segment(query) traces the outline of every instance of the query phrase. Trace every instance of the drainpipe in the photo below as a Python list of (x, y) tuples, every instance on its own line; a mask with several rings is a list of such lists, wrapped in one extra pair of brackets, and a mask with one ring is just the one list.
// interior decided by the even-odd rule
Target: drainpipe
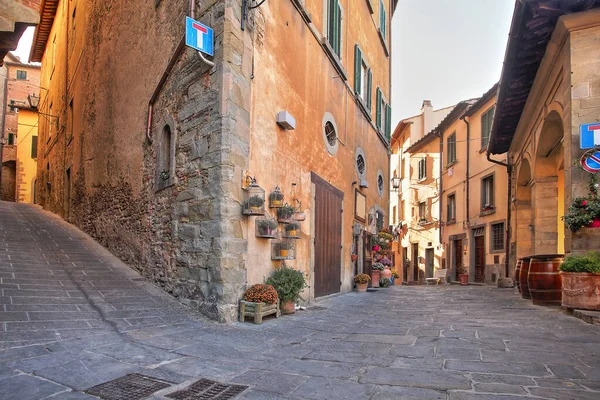
[(442, 221), (443, 199), (443, 153), (443, 135), (441, 131), (437, 133), (440, 141), (439, 174), (439, 183), (438, 218), (439, 229), (438, 230), (438, 242), (441, 246), (442, 242)]
[(470, 174), (469, 176), (470, 170), (470, 124), (466, 118), (466, 114), (465, 114), (459, 118), (467, 125), (467, 140), (466, 144), (467, 148), (466, 153), (467, 151), (466, 160), (466, 219), (467, 227), (471, 226), (470, 225), (470, 214), (469, 210), (470, 200)]
[(508, 176), (507, 205), (507, 221), (505, 231), (505, 277), (508, 278), (510, 273), (509, 268), (510, 244), (510, 240), (509, 233), (510, 235), (511, 212), (512, 184), (511, 183), (512, 167), (509, 162), (509, 158), (507, 154), (507, 164), (496, 160), (491, 159), (491, 154), (487, 151), (486, 157), (489, 162), (497, 164), (506, 167)]
[(3, 141), (5, 137), (5, 125), (6, 111), (7, 99), (8, 73), (8, 67), (6, 67), (7, 73), (6, 77), (4, 81), (4, 91), (2, 103), (2, 107), (4, 107), (4, 112), (2, 115), (2, 124), (0, 134), (0, 195), (1, 197), (2, 174), (3, 153), (4, 145)]

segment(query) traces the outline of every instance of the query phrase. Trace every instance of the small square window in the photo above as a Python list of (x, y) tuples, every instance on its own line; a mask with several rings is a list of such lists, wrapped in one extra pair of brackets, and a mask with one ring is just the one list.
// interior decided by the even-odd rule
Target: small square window
[(16, 73), (16, 79), (19, 80), (26, 80), (27, 78), (27, 71), (21, 70), (17, 70)]
[(494, 176), (492, 175), (482, 180), (481, 205), (483, 211), (490, 211), (495, 208), (494, 199)]
[(420, 159), (418, 163), (418, 179), (419, 181), (425, 179), (426, 179), (427, 174), (426, 173), (426, 157), (424, 157)]

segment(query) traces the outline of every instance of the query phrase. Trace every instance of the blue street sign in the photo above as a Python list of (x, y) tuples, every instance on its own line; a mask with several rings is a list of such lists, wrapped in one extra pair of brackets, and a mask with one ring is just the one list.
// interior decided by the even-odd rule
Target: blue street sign
[(588, 172), (592, 173), (596, 173), (600, 172), (600, 151), (588, 151), (582, 158), (582, 165), (584, 169)]
[(597, 123), (583, 124), (580, 127), (580, 149), (591, 149), (596, 146), (600, 146), (600, 123), (596, 122)]
[(213, 29), (203, 24), (188, 17), (186, 17), (186, 45), (204, 53), (210, 56), (214, 56), (214, 33)]

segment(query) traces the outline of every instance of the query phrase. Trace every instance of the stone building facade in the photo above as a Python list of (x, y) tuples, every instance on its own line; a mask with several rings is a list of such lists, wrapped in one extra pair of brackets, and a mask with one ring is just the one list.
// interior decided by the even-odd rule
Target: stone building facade
[[(272, 260), (271, 241), (255, 238), (255, 218), (242, 215), (245, 182), (250, 175), (268, 194), (277, 186), (305, 217), (296, 247), (296, 259), (287, 263), (304, 272), (311, 284), (304, 296), (308, 301), (325, 293), (314, 290), (322, 285), (319, 232), (315, 222), (321, 189), (342, 201), (337, 210), (328, 210), (328, 217), (342, 212), (339, 240), (327, 250), (334, 253), (332, 292), (351, 290), (353, 270), (350, 259), (354, 244), (355, 194), (357, 188), (367, 199), (366, 207), (387, 206), (390, 78), (390, 20), (397, 1), (367, 2), (306, 0), (268, 1), (253, 9), (242, 10), (242, 0), (208, 1), (43, 1), (42, 8), (57, 10), (52, 21), (38, 26), (32, 51), (33, 59), (43, 62), (42, 85), (50, 89), (40, 100), (40, 110), (54, 117), (40, 125), (40, 145), (38, 163), (38, 202), (84, 229), (124, 261), (182, 301), (214, 319), (228, 321), (236, 318), (238, 301), (246, 286), (263, 281), (280, 262)], [(215, 29), (215, 53), (207, 64), (197, 52), (183, 46), (184, 17), (188, 15)], [(295, 118), (295, 130), (285, 130), (275, 122), (279, 111), (286, 111)]]
[[(548, 0), (534, 3), (516, 3), (508, 48), (498, 96), (498, 105), (488, 152), (493, 155), (508, 151), (513, 198), (510, 241), (512, 249), (511, 268), (519, 257), (541, 254), (579, 254), (598, 249), (600, 241), (599, 229), (584, 228), (575, 233), (566, 228), (562, 218), (574, 198), (589, 196), (589, 175), (578, 166), (584, 151), (580, 147), (580, 125), (599, 121), (600, 112), (600, 11), (598, 3), (565, 2), (542, 16), (537, 12), (547, 6)], [(527, 58), (527, 69), (523, 64)]]

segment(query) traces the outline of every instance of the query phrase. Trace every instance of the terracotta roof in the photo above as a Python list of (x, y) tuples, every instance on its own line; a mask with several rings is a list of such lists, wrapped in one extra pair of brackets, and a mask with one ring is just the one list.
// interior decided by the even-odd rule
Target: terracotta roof
[(35, 30), (33, 42), (30, 55), (30, 62), (41, 62), (48, 41), (58, 6), (59, 0), (42, 0), (40, 15), (40, 21)]
[(546, 48), (560, 16), (576, 12), (584, 11), (600, 7), (600, 0), (516, 0), (515, 6), (498, 94), (497, 103), (488, 150), (489, 154), (502, 154), (508, 151), (511, 144), (536, 75), (546, 51)]
[(470, 117), (471, 116), (487, 103), (496, 96), (498, 90), (499, 84), (497, 83), (485, 93), (464, 113), (464, 116)]

